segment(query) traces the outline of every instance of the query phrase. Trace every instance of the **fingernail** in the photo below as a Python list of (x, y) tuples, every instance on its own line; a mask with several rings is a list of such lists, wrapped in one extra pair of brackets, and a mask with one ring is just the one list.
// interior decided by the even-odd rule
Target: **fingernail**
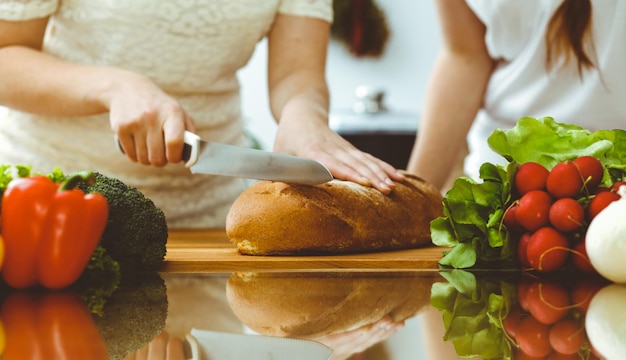
[(386, 190), (390, 191), (392, 190), (390, 186), (386, 183), (384, 182), (380, 182), (379, 185), (380, 188)]
[(398, 329), (397, 324), (387, 321), (385, 321), (378, 324), (378, 328), (382, 329), (383, 330), (388, 331), (394, 329)]
[(406, 177), (402, 172), (398, 171), (396, 171), (396, 176), (397, 176), (402, 179), (406, 179)]
[(364, 186), (370, 186), (372, 184), (370, 180), (364, 177), (360, 177), (358, 183)]
[(391, 187), (395, 186), (395, 182), (389, 178), (386, 178), (385, 180), (385, 184), (386, 183), (391, 186), (393, 186)]

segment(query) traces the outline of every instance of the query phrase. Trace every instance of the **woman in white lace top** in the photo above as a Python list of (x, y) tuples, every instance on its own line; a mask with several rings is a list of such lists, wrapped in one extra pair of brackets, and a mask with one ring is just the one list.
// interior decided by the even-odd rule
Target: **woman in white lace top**
[[(357, 150), (327, 127), (328, 91), (325, 81), (325, 61), (332, 11), (331, 0), (231, 0), (189, 1), (115, 0), (105, 2), (85, 0), (0, 0), (0, 106), (0, 163), (32, 165), (36, 172), (50, 172), (56, 165), (66, 172), (82, 169), (99, 171), (137, 187), (163, 209), (172, 228), (221, 227), (230, 204), (246, 185), (242, 179), (215, 176), (191, 175), (181, 162), (183, 129), (192, 130), (204, 139), (246, 146), (241, 116), (237, 71), (247, 63), (258, 41), (268, 36), (268, 81), (271, 109), (279, 124), (273, 150), (318, 160), (325, 164), (336, 178), (369, 184), (386, 193), (392, 190), (392, 180), (402, 180), (402, 175), (387, 164)], [(121, 154), (112, 138), (118, 135), (126, 155)]]

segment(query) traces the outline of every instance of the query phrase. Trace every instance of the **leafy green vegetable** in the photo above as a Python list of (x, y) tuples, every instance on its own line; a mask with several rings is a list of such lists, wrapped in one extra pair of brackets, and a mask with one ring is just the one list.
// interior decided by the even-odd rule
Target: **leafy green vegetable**
[(462, 270), (442, 271), (441, 275), (449, 282), (436, 282), (431, 289), (431, 305), (442, 312), (445, 329), (444, 340), (449, 341), (453, 344), (458, 355), (463, 357), (480, 356), (485, 360), (494, 359), (512, 359), (512, 345), (503, 329), (502, 320), (517, 301), (515, 282), (504, 274), (491, 275), (487, 273), (477, 274)]
[(120, 263), (121, 270), (124, 277), (144, 271), (157, 271), (162, 264), (166, 253), (166, 246), (168, 235), (168, 228), (163, 211), (139, 190), (117, 179), (95, 172), (96, 183), (82, 189), (87, 192), (98, 192), (106, 197), (109, 205), (109, 218), (101, 240), (102, 246), (106, 248), (111, 257)]
[(431, 235), (434, 245), (452, 247), (451, 251), (447, 252), (441, 260), (439, 264), (458, 268), (468, 268), (480, 263), (486, 266), (490, 262), (501, 261), (505, 263), (511, 258), (511, 249), (508, 245), (509, 239), (508, 233), (502, 223), (506, 204), (509, 200), (511, 187), (508, 175), (513, 172), (494, 164), (486, 163), (481, 166), (480, 175), (482, 182), (477, 182), (467, 177), (459, 177), (443, 199), (444, 211), (444, 216), (431, 221)]
[[(153, 202), (137, 189), (118, 180), (99, 173), (94, 173), (96, 180), (95, 184), (82, 184), (78, 187), (87, 192), (98, 192), (106, 197), (109, 205), (109, 219), (99, 244), (82, 275), (72, 287), (81, 295), (94, 314), (101, 314), (105, 302), (117, 289), (123, 277), (142, 277), (144, 273), (157, 271), (165, 256), (168, 231), (164, 213)], [(55, 182), (63, 182), (69, 177), (58, 167), (48, 174), (34, 173), (30, 165), (0, 165), (0, 200), (9, 182), (16, 178), (40, 175), (48, 177)]]
[[(455, 269), (439, 273), (448, 281), (434, 283), (431, 288), (431, 305), (441, 311), (445, 330), (443, 339), (452, 343), (458, 355), (465, 357), (479, 357), (486, 360), (493, 359), (513, 360), (518, 358), (520, 345), (515, 337), (520, 334), (516, 329), (519, 323), (506, 331), (504, 324), (512, 309), (518, 311), (513, 321), (535, 316), (532, 311), (522, 307), (522, 300), (528, 303), (527, 292), (529, 288), (541, 289), (542, 285), (557, 287), (571, 296), (583, 289), (587, 289), (586, 295), (590, 297), (598, 290), (611, 282), (599, 276), (590, 274), (573, 277), (567, 272), (557, 273), (531, 274), (514, 271), (472, 271)], [(573, 306), (568, 308), (564, 318), (575, 321), (584, 327), (584, 311), (579, 307)], [(578, 349), (578, 359), (590, 359), (591, 347), (587, 341)], [(551, 304), (552, 299), (541, 299), (541, 304), (547, 306)]]
[(120, 264), (108, 255), (105, 248), (99, 245), (94, 252), (88, 264), (78, 280), (70, 287), (79, 294), (90, 311), (96, 315), (102, 316), (104, 306), (107, 301), (118, 288), (121, 281)]
[[(94, 252), (81, 276), (71, 287), (75, 291), (82, 297), (91, 312), (98, 315), (102, 313), (102, 309), (106, 301), (118, 287), (121, 276), (119, 263), (111, 257), (101, 243), (100, 243)], [(45, 176), (57, 183), (65, 181), (69, 176), (63, 173), (63, 171), (56, 166), (51, 173), (45, 174), (33, 172), (31, 166), (25, 165), (16, 165), (2, 164), (0, 167), (0, 200), (10, 181), (14, 179), (38, 175)]]
[(36, 173), (32, 171), (32, 167), (28, 165), (18, 165), (2, 164), (0, 167), (0, 194), (1, 196), (8, 185), (13, 179), (18, 178), (27, 177), (33, 175), (40, 175), (45, 176), (57, 183), (62, 182), (68, 178), (59, 167), (55, 167), (51, 173), (47, 174)]
[[(592, 132), (575, 125), (559, 123), (550, 117), (539, 119), (524, 117), (519, 120), (514, 128), (507, 130), (495, 130), (487, 140), (490, 147), (509, 161), (514, 161), (521, 163), (532, 161), (537, 162), (550, 169), (558, 162), (586, 155), (594, 156), (600, 160), (606, 168), (616, 170), (614, 177), (622, 176), (626, 169), (626, 130), (600, 130)], [(602, 182), (606, 185), (612, 182), (606, 172)]]
[(27, 165), (18, 165), (2, 164), (0, 167), (0, 204), (2, 196), (8, 185), (13, 179), (18, 178), (27, 177), (33, 175), (40, 175), (47, 176), (55, 182), (60, 182), (65, 181), (66, 177), (59, 168), (55, 168), (52, 173), (48, 174), (40, 174), (32, 172), (32, 167)]
[(507, 167), (484, 162), (480, 169), (480, 182), (464, 177), (458, 178), (443, 199), (444, 216), (431, 221), (431, 235), (434, 245), (452, 247), (440, 261), (441, 265), (456, 268), (469, 268), (479, 265), (483, 267), (512, 267), (515, 260), (513, 242), (503, 222), (504, 214), (513, 201), (511, 194), (512, 179), (519, 165), (526, 162), (537, 162), (550, 169), (558, 162), (586, 155), (590, 155), (599, 159), (605, 168), (602, 184), (607, 187), (614, 182), (626, 178), (626, 130), (601, 130), (593, 132), (574, 125), (558, 123), (551, 116), (539, 119), (524, 116), (511, 129), (494, 131), (487, 140), (490, 147), (508, 161)]
[(157, 272), (144, 272), (138, 277), (123, 277), (119, 287), (107, 301), (100, 316), (94, 316), (94, 320), (108, 348), (110, 359), (127, 359), (127, 355), (140, 349), (150, 342), (156, 335), (163, 331), (167, 314), (168, 302), (165, 282)]

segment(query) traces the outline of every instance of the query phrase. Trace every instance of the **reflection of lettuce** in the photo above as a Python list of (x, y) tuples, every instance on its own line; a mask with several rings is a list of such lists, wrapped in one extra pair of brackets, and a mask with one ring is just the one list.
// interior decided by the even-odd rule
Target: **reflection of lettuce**
[(444, 216), (431, 221), (431, 235), (433, 244), (452, 248), (441, 260), (441, 265), (457, 268), (469, 268), (477, 266), (511, 267), (515, 253), (507, 231), (502, 220), (506, 209), (513, 200), (511, 196), (511, 180), (519, 164), (532, 161), (537, 162), (550, 169), (558, 162), (586, 155), (596, 156), (606, 168), (602, 184), (609, 185), (626, 177), (626, 130), (602, 130), (591, 132), (575, 125), (561, 124), (548, 117), (541, 119), (526, 117), (519, 120), (514, 128), (507, 130), (496, 130), (488, 139), (489, 146), (509, 162), (507, 166), (501, 166), (488, 163), (483, 164), (480, 169), (481, 183), (465, 177), (459, 177), (443, 199)]
[(515, 283), (512, 279), (507, 279), (506, 273), (500, 273), (496, 275), (476, 274), (461, 270), (440, 273), (448, 282), (434, 283), (431, 289), (431, 304), (437, 309), (443, 312), (443, 318), (445, 329), (444, 340), (452, 342), (458, 355), (466, 357), (479, 356), (486, 360), (493, 359), (512, 359), (512, 347), (503, 329), (502, 320), (517, 299)]

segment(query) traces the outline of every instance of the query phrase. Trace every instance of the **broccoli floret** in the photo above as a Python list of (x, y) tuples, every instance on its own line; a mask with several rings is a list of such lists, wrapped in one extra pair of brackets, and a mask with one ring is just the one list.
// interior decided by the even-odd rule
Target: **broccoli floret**
[(107, 301), (100, 316), (94, 316), (94, 320), (108, 348), (110, 359), (126, 359), (125, 355), (136, 351), (151, 341), (153, 337), (161, 332), (164, 328), (167, 315), (168, 302), (165, 282), (157, 272), (142, 273), (140, 277), (131, 279), (123, 278), (119, 287)]
[(121, 280), (121, 276), (119, 263), (111, 258), (101, 244), (97, 246), (88, 264), (78, 280), (72, 285), (72, 289), (80, 295), (91, 313), (102, 316), (103, 312), (103, 308), (108, 298), (117, 290)]
[(138, 189), (119, 180), (94, 171), (95, 183), (90, 185), (82, 185), (82, 190), (86, 192), (97, 192), (106, 197), (109, 207), (109, 217), (100, 242), (110, 256), (119, 263), (123, 277), (142, 272), (159, 270), (164, 260), (168, 235), (168, 228), (163, 211), (158, 207)]
[[(117, 179), (95, 172), (93, 176), (93, 181), (77, 183), (76, 187), (87, 193), (98, 192), (107, 198), (109, 213), (107, 224), (99, 243), (88, 264), (78, 280), (72, 286), (72, 290), (80, 294), (92, 313), (102, 318), (107, 300), (119, 292), (118, 288), (133, 286), (144, 283), (151, 284), (147, 280), (155, 277), (163, 262), (166, 252), (166, 244), (168, 236), (168, 230), (164, 214), (153, 202), (137, 189)], [(0, 200), (9, 183), (16, 178), (37, 175), (45, 175), (58, 184), (68, 179), (72, 176), (66, 175), (57, 167), (49, 174), (34, 173), (29, 165), (0, 165)], [(0, 300), (8, 286), (0, 279)], [(159, 282), (157, 281), (157, 304), (162, 307)], [(146, 293), (149, 299), (155, 297)], [(164, 320), (157, 316), (158, 321)]]

